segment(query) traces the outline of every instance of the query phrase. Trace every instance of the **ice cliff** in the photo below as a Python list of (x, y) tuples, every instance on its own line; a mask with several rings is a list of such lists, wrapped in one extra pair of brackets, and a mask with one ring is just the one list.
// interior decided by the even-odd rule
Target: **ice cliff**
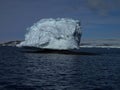
[(26, 46), (42, 48), (53, 49), (78, 49), (80, 44), (81, 35), (80, 22), (77, 20), (70, 19), (64, 18), (59, 18), (55, 19), (49, 18), (51, 19), (42, 19), (29, 28), (27, 28), (28, 32), (25, 36), (25, 41), (24, 41), (17, 45), (19, 47)]

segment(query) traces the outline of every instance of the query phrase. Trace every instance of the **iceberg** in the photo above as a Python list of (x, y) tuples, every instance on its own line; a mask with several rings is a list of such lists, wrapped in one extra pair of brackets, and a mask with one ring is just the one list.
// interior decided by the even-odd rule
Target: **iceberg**
[(81, 21), (72, 19), (64, 18), (59, 18), (55, 19), (49, 18), (51, 19), (42, 19), (36, 23), (34, 23), (34, 25), (28, 28), (27, 29), (28, 32), (27, 32), (25, 36), (25, 40), (16, 46), (20, 47), (24, 47), (26, 46), (31, 47), (35, 47), (45, 49), (53, 49), (62, 50), (75, 49), (79, 49), (80, 42), (81, 36), (81, 29), (80, 22)]

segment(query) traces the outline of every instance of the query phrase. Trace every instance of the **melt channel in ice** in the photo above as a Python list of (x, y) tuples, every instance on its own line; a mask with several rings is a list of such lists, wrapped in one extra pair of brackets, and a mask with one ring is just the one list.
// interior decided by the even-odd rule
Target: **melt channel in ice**
[(58, 50), (66, 49), (64, 50), (69, 49), (78, 49), (79, 47), (81, 36), (80, 22), (77, 20), (70, 19), (64, 18), (59, 18), (55, 19), (49, 18), (51, 19), (42, 19), (29, 28), (27, 28), (28, 32), (25, 36), (25, 41), (24, 41), (17, 45), (19, 47), (27, 46), (32, 47), (42, 48), (49, 49), (60, 49)]

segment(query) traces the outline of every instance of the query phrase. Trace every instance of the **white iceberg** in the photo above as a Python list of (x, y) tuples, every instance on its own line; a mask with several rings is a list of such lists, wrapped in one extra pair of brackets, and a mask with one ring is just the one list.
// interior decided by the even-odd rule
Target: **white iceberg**
[(51, 19), (42, 19), (26, 30), (28, 30), (28, 32), (25, 36), (25, 41), (24, 41), (17, 45), (18, 47), (22, 47), (26, 46), (33, 47), (49, 49), (57, 49), (61, 50), (65, 49), (63, 50), (70, 49), (78, 49), (80, 44), (81, 35), (80, 22), (77, 20), (70, 19), (64, 18), (59, 18), (55, 19), (49, 18)]

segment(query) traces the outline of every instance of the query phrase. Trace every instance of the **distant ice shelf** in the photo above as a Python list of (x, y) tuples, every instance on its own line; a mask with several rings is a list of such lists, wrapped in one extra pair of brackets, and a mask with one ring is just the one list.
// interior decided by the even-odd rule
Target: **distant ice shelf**
[(93, 40), (88, 39), (90, 40), (85, 40), (81, 41), (81, 43), (80, 47), (83, 48), (120, 48), (120, 39), (91, 39)]
[(93, 46), (87, 45), (89, 46), (83, 45), (85, 46), (80, 46), (80, 48), (120, 48), (120, 46)]
[(25, 41), (24, 41), (17, 45), (19, 47), (28, 46), (40, 48), (51, 49), (66, 49), (64, 50), (69, 49), (78, 49), (80, 44), (81, 34), (80, 22), (79, 20), (75, 20), (66, 18), (59, 18), (55, 19), (49, 18), (51, 19), (42, 19), (36, 23), (32, 26), (28, 28), (27, 29), (28, 32), (27, 33), (25, 36)]

